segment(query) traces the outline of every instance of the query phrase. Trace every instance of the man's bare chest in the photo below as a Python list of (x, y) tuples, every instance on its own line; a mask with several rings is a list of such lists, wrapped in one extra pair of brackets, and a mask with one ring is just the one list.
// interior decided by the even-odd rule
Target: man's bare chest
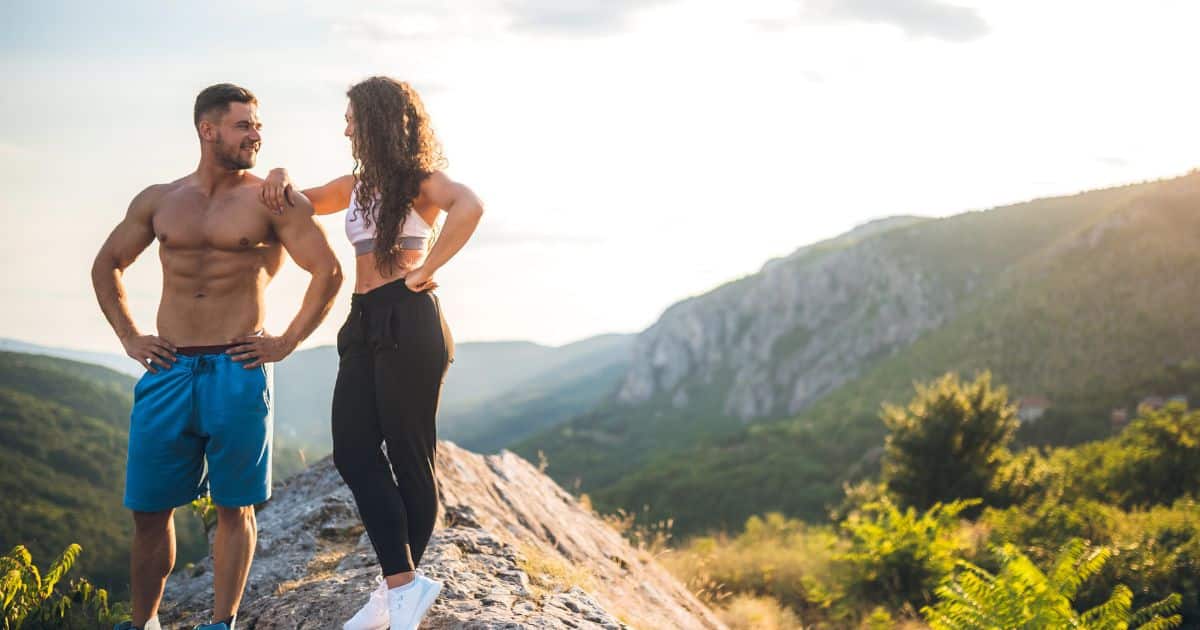
[(187, 198), (164, 200), (155, 213), (152, 224), (157, 239), (162, 247), (174, 249), (216, 249), (230, 251), (248, 251), (278, 243), (269, 221), (260, 209), (252, 205), (235, 200), (227, 203), (207, 203)]

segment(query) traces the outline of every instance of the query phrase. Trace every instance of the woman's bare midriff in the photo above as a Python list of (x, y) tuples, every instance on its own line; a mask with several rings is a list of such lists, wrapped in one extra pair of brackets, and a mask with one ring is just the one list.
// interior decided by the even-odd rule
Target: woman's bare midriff
[(374, 253), (369, 253), (356, 257), (355, 293), (365, 293), (385, 284), (404, 278), (410, 270), (421, 265), (426, 254), (425, 250), (401, 250), (397, 262), (397, 267), (388, 275), (381, 274), (376, 265), (376, 259)]

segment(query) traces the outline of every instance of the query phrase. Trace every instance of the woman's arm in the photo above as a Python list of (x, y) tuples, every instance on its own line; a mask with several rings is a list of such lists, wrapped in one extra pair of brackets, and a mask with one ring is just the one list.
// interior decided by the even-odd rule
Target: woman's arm
[[(355, 183), (354, 175), (344, 175), (333, 180), (322, 186), (305, 189), (302, 193), (310, 200), (317, 215), (331, 214), (346, 209), (349, 204), (350, 195)], [(265, 205), (277, 214), (281, 213), (285, 203), (292, 205), (287, 192), (294, 187), (286, 168), (276, 168), (271, 171), (263, 184), (260, 197)]]
[(436, 171), (421, 184), (421, 195), (446, 212), (447, 217), (441, 232), (428, 253), (422, 266), (409, 272), (406, 282), (410, 288), (416, 291), (424, 290), (435, 272), (453, 257), (467, 242), (475, 230), (484, 212), (483, 204), (473, 191), (466, 186), (452, 180), (440, 171)]

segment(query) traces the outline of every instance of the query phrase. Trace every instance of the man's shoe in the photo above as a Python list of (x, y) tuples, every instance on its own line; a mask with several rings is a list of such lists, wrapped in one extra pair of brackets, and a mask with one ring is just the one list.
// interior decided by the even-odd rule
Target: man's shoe
[(377, 588), (371, 593), (368, 601), (356, 614), (343, 624), (343, 630), (386, 630), (389, 626), (388, 588), (382, 576), (376, 576)]

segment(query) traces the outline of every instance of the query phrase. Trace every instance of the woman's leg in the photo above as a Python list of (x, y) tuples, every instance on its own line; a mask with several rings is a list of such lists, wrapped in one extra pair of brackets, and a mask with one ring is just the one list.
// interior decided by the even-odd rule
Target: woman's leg
[(375, 355), (375, 396), (388, 456), (407, 510), (408, 522), (407, 538), (413, 568), (419, 563), (435, 526), (438, 507), (438, 495), (435, 471), (436, 449), (436, 417), (442, 385), (451, 356), (444, 338), (439, 311), (432, 295), (421, 294), (395, 307), (393, 324), (398, 342), (390, 349), (382, 348)]
[(413, 570), (413, 565), (408, 553), (408, 517), (404, 499), (392, 478), (392, 472), (381, 449), (384, 437), (376, 408), (374, 353), (364, 336), (352, 331), (339, 344), (341, 359), (334, 392), (332, 412), (333, 457), (336, 467), (354, 495), (359, 513), (376, 553), (384, 575)]

